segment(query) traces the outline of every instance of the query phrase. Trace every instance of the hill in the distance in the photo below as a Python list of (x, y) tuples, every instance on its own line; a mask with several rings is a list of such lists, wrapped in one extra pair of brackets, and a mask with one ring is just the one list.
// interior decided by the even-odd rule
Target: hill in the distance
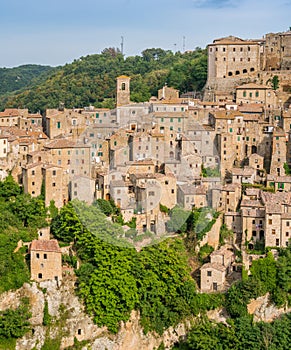
[(11, 70), (10, 75), (14, 77), (9, 84), (11, 93), (7, 94), (8, 89), (0, 91), (0, 110), (11, 107), (18, 108), (28, 108), (30, 112), (43, 111), (47, 108), (57, 108), (60, 102), (64, 103), (66, 108), (81, 107), (92, 105), (99, 107), (114, 108), (116, 77), (124, 74), (131, 77), (131, 101), (136, 102), (148, 101), (152, 95), (157, 95), (157, 91), (166, 83), (170, 86), (179, 89), (181, 93), (189, 91), (201, 91), (206, 82), (207, 74), (207, 56), (206, 51), (198, 48), (191, 52), (182, 53), (156, 48), (144, 50), (140, 56), (133, 56), (125, 58), (118, 49), (112, 48), (103, 49), (101, 54), (88, 55), (62, 67), (53, 68), (49, 71), (40, 74), (20, 91), (15, 91), (18, 86), (17, 69), (22, 69), (19, 67)]
[(55, 68), (49, 66), (45, 66), (32, 64), (22, 65), (18, 67), (10, 68), (0, 68), (0, 95), (3, 95), (9, 93), (26, 88), (27, 88), (33, 84), (40, 83), (40, 79), (46, 79), (48, 74), (55, 70)]

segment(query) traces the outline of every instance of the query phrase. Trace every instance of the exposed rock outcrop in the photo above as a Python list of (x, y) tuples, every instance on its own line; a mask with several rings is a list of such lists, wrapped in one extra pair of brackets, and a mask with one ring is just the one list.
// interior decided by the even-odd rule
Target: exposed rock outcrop
[[(10, 308), (17, 308), (20, 304), (21, 298), (28, 297), (31, 305), (31, 331), (21, 338), (17, 340), (16, 350), (30, 350), (35, 349), (40, 350), (47, 339), (54, 339), (57, 348), (63, 349), (74, 345), (74, 341), (85, 341), (84, 350), (88, 349), (97, 350), (156, 350), (163, 341), (166, 349), (170, 349), (179, 338), (185, 336), (190, 326), (190, 322), (185, 322), (185, 324), (179, 324), (176, 328), (171, 327), (161, 336), (152, 331), (145, 335), (139, 323), (140, 318), (138, 311), (133, 311), (130, 318), (127, 322), (121, 324), (119, 332), (115, 335), (110, 334), (105, 327), (99, 327), (94, 324), (92, 319), (85, 313), (84, 307), (80, 302), (74, 291), (75, 288), (76, 278), (72, 270), (67, 270), (67, 273), (59, 287), (55, 281), (50, 281), (42, 282), (38, 284), (34, 282), (25, 284), (19, 290), (7, 292), (0, 295), (0, 310), (4, 310)], [(48, 310), (51, 320), (48, 325), (43, 326), (44, 314), (44, 309), (47, 301)]]

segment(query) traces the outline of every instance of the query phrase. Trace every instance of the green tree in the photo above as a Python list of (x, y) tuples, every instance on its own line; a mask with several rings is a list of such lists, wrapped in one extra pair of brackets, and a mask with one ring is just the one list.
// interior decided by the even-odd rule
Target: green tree
[(31, 314), (29, 311), (29, 302), (27, 298), (23, 298), (20, 306), (16, 309), (8, 309), (4, 311), (0, 312), (0, 341), (2, 337), (7, 339), (12, 338), (19, 338), (23, 336), (30, 328), (30, 324), (28, 320), (31, 316)]
[(68, 243), (72, 242), (76, 237), (78, 235), (83, 231), (83, 227), (79, 218), (71, 202), (61, 208), (60, 213), (52, 221), (51, 228), (51, 232), (56, 238)]
[(100, 209), (106, 216), (109, 216), (113, 214), (114, 213), (114, 209), (109, 201), (108, 201), (104, 199), (98, 199), (92, 204), (94, 205)]
[(18, 196), (21, 192), (21, 189), (17, 183), (16, 183), (11, 175), (9, 175), (3, 180), (5, 181), (0, 181), (0, 197), (6, 200), (10, 199), (10, 198)]
[(169, 232), (186, 232), (187, 226), (187, 220), (191, 212), (187, 211), (179, 206), (175, 206), (174, 208), (170, 210), (170, 219), (167, 223), (166, 225)]
[(253, 261), (251, 269), (250, 268), (251, 272), (253, 278), (259, 281), (261, 281), (263, 289), (261, 294), (265, 294), (267, 292), (271, 292), (276, 288), (277, 280), (276, 276), (277, 272), (276, 267), (276, 263), (273, 256), (271, 252), (269, 252), (266, 258)]
[(271, 85), (273, 90), (277, 90), (279, 87), (279, 77), (276, 75), (275, 74), (271, 80)]

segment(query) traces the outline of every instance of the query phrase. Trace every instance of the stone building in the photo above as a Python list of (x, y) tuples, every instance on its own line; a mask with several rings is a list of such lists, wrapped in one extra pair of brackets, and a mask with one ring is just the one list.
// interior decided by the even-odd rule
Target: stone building
[(91, 204), (92, 204), (95, 198), (95, 191), (96, 189), (95, 180), (89, 177), (89, 176), (82, 175), (78, 175), (74, 177), (71, 180), (69, 187), (69, 196), (70, 200), (77, 199), (81, 201), (83, 201), (90, 205)]
[(276, 193), (277, 191), (282, 192), (282, 191), (287, 192), (291, 192), (291, 176), (281, 176), (271, 175), (267, 175), (267, 185), (268, 187), (272, 187), (275, 189)]
[(234, 253), (230, 250), (225, 247), (223, 247), (218, 250), (211, 253), (210, 256), (210, 263), (204, 264), (200, 270), (201, 274), (200, 281), (200, 286), (201, 292), (211, 292), (220, 291), (224, 290), (226, 278), (232, 271), (232, 264), (234, 263), (235, 257)]
[(282, 70), (291, 70), (291, 32), (290, 30), (286, 32), (274, 33), (270, 33), (265, 35), (264, 51), (264, 58), (262, 64), (262, 69), (271, 71)]
[(247, 243), (249, 248), (252, 249), (256, 242), (263, 243), (265, 247), (285, 247), (289, 245), (290, 233), (289, 228), (291, 224), (291, 198), (289, 192), (281, 192), (274, 193), (259, 191), (254, 189), (250, 189), (243, 198), (241, 204), (242, 226), (243, 239), (242, 244)]
[(233, 100), (233, 95), (235, 86), (241, 85), (242, 81), (247, 82), (250, 76), (253, 76), (260, 70), (261, 40), (245, 40), (232, 36), (214, 40), (213, 43), (208, 45), (208, 72), (207, 83), (205, 89), (204, 99), (210, 101), (229, 100)]
[(278, 100), (277, 96), (273, 89), (269, 86), (252, 83), (247, 83), (249, 84), (244, 84), (236, 87), (236, 104), (244, 104), (255, 103), (262, 104), (266, 108), (276, 108), (278, 104), (277, 100)]
[(221, 196), (219, 210), (223, 210), (225, 213), (228, 212), (236, 212), (240, 201), (241, 195), (241, 184), (239, 183), (231, 183), (233, 184), (228, 184), (224, 185), (221, 189)]
[[(208, 45), (208, 73), (207, 82), (204, 91), (204, 100), (211, 101), (233, 100), (235, 95), (235, 87), (245, 83), (251, 83), (264, 84), (269, 83), (272, 78), (277, 75), (280, 81), (280, 86), (279, 90), (287, 92), (291, 85), (290, 74), (287, 73), (291, 66), (290, 51), (291, 53), (291, 30), (286, 32), (266, 34), (264, 38), (257, 40), (245, 40), (232, 36), (213, 40), (213, 43)], [(288, 96), (282, 96), (284, 100), (288, 100)]]
[(287, 161), (287, 149), (286, 140), (287, 142), (286, 134), (284, 130), (279, 128), (275, 128), (273, 132), (272, 154), (271, 163), (270, 174), (272, 175), (283, 176), (285, 175), (284, 163), (288, 162)]
[(47, 280), (54, 280), (58, 282), (62, 280), (62, 254), (58, 244), (58, 240), (33, 240), (29, 248), (30, 254), (31, 279), (40, 282)]
[(177, 190), (177, 203), (187, 210), (192, 210), (195, 206), (195, 208), (199, 208), (207, 206), (207, 204), (206, 187), (202, 185), (196, 186), (190, 183), (182, 185), (178, 185)]
[(130, 104), (130, 77), (123, 75), (118, 77), (117, 78), (117, 92), (116, 103), (117, 107)]
[(169, 87), (165, 85), (162, 87), (163, 88), (158, 90), (158, 100), (175, 100), (179, 98), (179, 90), (177, 90), (173, 88)]

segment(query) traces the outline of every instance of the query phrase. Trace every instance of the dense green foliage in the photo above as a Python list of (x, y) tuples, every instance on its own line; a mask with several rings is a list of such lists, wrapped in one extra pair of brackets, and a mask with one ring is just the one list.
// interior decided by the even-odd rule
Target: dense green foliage
[(220, 177), (221, 173), (220, 175), (220, 170), (219, 166), (218, 166), (214, 168), (208, 167), (208, 168), (203, 166), (203, 164), (202, 163), (201, 172), (202, 177)]
[(0, 88), (0, 95), (27, 88), (34, 84), (43, 82), (48, 75), (56, 69), (49, 66), (45, 66), (30, 64), (28, 65), (23, 65), (18, 67), (10, 68), (0, 68), (0, 79), (1, 83)]
[(226, 307), (228, 312), (233, 318), (245, 316), (247, 315), (247, 305), (251, 299), (270, 293), (271, 299), (276, 305), (281, 306), (290, 305), (291, 301), (291, 249), (289, 248), (282, 251), (276, 262), (271, 253), (268, 253), (266, 258), (253, 261), (251, 269), (251, 275), (246, 279), (231, 286), (226, 295)]
[(175, 346), (173, 349), (178, 350), (239, 350), (243, 349), (262, 350), (268, 349), (273, 350), (279, 349), (286, 350), (290, 348), (291, 328), (291, 314), (286, 314), (271, 323), (254, 323), (250, 317), (242, 317), (235, 320), (230, 320), (228, 324), (211, 322), (206, 318), (198, 319), (189, 333), (186, 340)]
[[(92, 316), (98, 325), (106, 325), (112, 333), (117, 331), (120, 321), (127, 321), (133, 308), (140, 311), (141, 321), (145, 331), (154, 330), (160, 333), (166, 328), (177, 323), (187, 317), (212, 308), (222, 304), (222, 295), (212, 296), (197, 293), (195, 284), (190, 275), (190, 270), (188, 264), (188, 258), (182, 239), (167, 240), (155, 245), (143, 248), (139, 253), (123, 240), (123, 233), (120, 226), (109, 221), (96, 205), (89, 206), (81, 202), (73, 201), (61, 210), (54, 224), (54, 231), (62, 241), (67, 235), (66, 230), (59, 227), (70, 226), (75, 243), (75, 248), (79, 258), (82, 262), (80, 269), (76, 271), (78, 278), (78, 293), (85, 303), (87, 311)], [(73, 224), (70, 218), (74, 217)]]
[(62, 101), (66, 108), (90, 106), (113, 108), (115, 103), (116, 77), (123, 74), (131, 76), (131, 100), (135, 102), (148, 101), (152, 95), (157, 95), (157, 91), (166, 83), (170, 86), (179, 89), (181, 93), (188, 91), (201, 91), (206, 82), (207, 74), (207, 58), (206, 51), (198, 48), (191, 52), (184, 53), (167, 51), (160, 49), (148, 49), (143, 51), (141, 56), (133, 56), (124, 58), (120, 52), (113, 48), (103, 50), (102, 54), (89, 55), (78, 59), (73, 62), (55, 70), (42, 84), (36, 84), (28, 90), (0, 99), (0, 108), (9, 107), (29, 108), (30, 112), (43, 111), (47, 108), (57, 108)]
[(167, 231), (172, 232), (178, 232), (182, 233), (186, 232), (187, 228), (187, 221), (189, 217), (191, 214), (191, 212), (186, 210), (183, 208), (177, 205), (169, 211), (170, 220), (166, 223)]
[(51, 321), (51, 317), (49, 313), (48, 307), (48, 303), (49, 302), (45, 301), (44, 306), (43, 315), (44, 313), (43, 318), (43, 324), (44, 326), (48, 326), (49, 325)]
[(186, 241), (186, 245), (189, 251), (193, 251), (197, 245), (199, 241), (203, 239), (207, 232), (209, 232), (214, 224), (219, 215), (220, 214), (211, 208), (205, 207), (203, 208), (195, 208), (194, 207), (187, 220), (187, 228)]
[(18, 338), (24, 335), (29, 329), (30, 324), (28, 321), (31, 315), (29, 311), (29, 302), (27, 298), (23, 298), (20, 306), (16, 309), (9, 309), (0, 312), (0, 347), (3, 339), (6, 340), (13, 338)]
[(43, 201), (38, 198), (32, 198), (30, 195), (22, 193), (20, 188), (14, 181), (12, 176), (8, 176), (4, 181), (0, 182), (0, 293), (12, 289), (20, 288), (23, 284), (29, 280), (29, 273), (22, 249), (14, 253), (19, 240), (27, 242), (37, 237), (37, 228), (43, 227), (47, 225), (46, 220), (47, 213)]
[(233, 231), (229, 229), (228, 229), (226, 224), (222, 224), (220, 228), (219, 237), (219, 241), (220, 245), (222, 245), (226, 242), (224, 241), (231, 239), (233, 236)]

